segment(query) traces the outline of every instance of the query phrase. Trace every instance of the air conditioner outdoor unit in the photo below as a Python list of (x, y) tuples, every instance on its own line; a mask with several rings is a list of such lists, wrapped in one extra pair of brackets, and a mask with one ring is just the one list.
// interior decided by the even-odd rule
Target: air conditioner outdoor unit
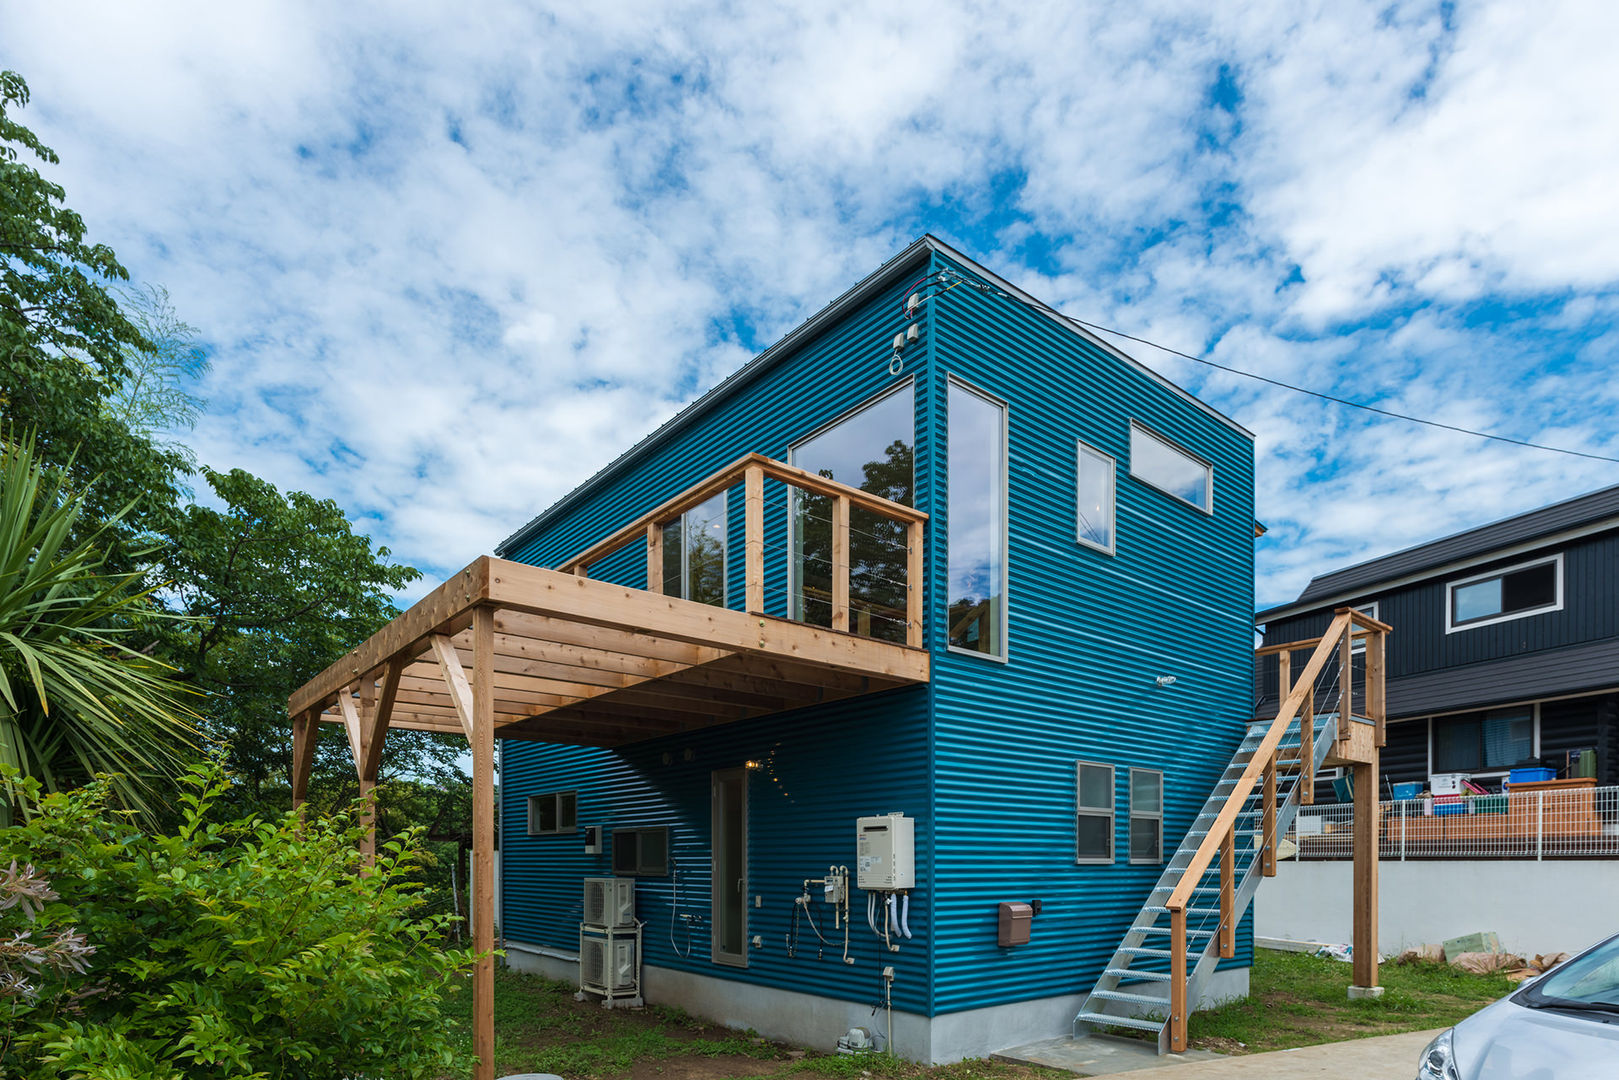
[(635, 987), (637, 980), (635, 945), (634, 939), (596, 938), (586, 936), (581, 941), (580, 963), (581, 967), (580, 984), (582, 989), (601, 994), (615, 994)]
[(630, 878), (584, 878), (583, 883), (583, 923), (589, 926), (609, 928), (628, 927), (634, 925), (634, 880)]

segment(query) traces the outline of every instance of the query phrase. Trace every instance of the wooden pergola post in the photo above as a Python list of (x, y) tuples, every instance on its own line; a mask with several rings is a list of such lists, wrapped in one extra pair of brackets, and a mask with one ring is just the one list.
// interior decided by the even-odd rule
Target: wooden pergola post
[(495, 610), (486, 605), (475, 608), (473, 615), (473, 648), (474, 670), (471, 690), (473, 778), (473, 946), (479, 955), (474, 972), (474, 1048), (478, 1059), (475, 1080), (494, 1080), (494, 1029), (493, 1006), (494, 984), (494, 848), (495, 844), (494, 753), (495, 702), (494, 685)]

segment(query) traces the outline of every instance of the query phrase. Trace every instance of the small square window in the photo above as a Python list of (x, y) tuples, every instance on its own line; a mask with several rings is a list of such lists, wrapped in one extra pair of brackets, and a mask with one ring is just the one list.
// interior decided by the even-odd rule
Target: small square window
[(1159, 863), (1163, 862), (1162, 823), (1162, 773), (1158, 771), (1132, 768), (1130, 772), (1130, 862), (1135, 863)]
[(612, 861), (614, 874), (624, 876), (660, 876), (668, 874), (669, 831), (666, 826), (614, 829), (612, 836)]
[(1212, 465), (1184, 449), (1132, 422), (1130, 433), (1130, 472), (1132, 476), (1208, 514), (1212, 514)]
[(550, 835), (576, 832), (577, 825), (577, 793), (571, 791), (550, 793), (530, 797), (528, 801), (528, 835)]
[(1112, 863), (1114, 859), (1114, 771), (1111, 765), (1077, 762), (1076, 787), (1076, 863)]
[(1115, 483), (1116, 463), (1112, 457), (1080, 442), (1078, 452), (1076, 495), (1077, 501), (1077, 538), (1079, 542), (1110, 554), (1115, 553)]

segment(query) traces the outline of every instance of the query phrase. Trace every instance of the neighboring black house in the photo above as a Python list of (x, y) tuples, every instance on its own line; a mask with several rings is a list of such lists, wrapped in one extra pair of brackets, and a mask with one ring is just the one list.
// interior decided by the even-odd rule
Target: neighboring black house
[[(1592, 750), (1599, 785), (1619, 783), (1619, 488), (1614, 486), (1314, 578), (1296, 601), (1256, 613), (1266, 644), (1314, 638), (1324, 631), (1336, 607), (1357, 606), (1394, 627), (1387, 644), (1388, 738), (1381, 760), (1387, 782), (1428, 781), (1434, 774), (1467, 773), (1492, 790), (1513, 766), (1543, 763), (1567, 775), (1569, 755)], [(1277, 665), (1272, 655), (1255, 664), (1256, 717), (1269, 718), (1276, 710)], [(1332, 801), (1331, 777), (1323, 777), (1317, 800)]]

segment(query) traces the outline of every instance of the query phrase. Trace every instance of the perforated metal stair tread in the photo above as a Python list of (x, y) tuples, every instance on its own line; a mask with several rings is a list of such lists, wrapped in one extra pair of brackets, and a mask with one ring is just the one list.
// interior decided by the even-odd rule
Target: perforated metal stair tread
[(1169, 950), (1148, 948), (1139, 946), (1126, 946), (1121, 948), (1116, 952), (1136, 956), (1141, 956), (1165, 959), (1171, 958), (1172, 954)]
[(1169, 1004), (1167, 998), (1159, 996), (1139, 994), (1117, 990), (1094, 990), (1089, 997), (1137, 1005), (1153, 1005), (1167, 1008)]
[(1144, 1019), (1098, 1013), (1082, 1012), (1077, 1016), (1076, 1021), (1099, 1026), (1117, 1026), (1152, 1032), (1161, 1032), (1165, 1021)]
[(1111, 976), (1121, 979), (1133, 979), (1142, 981), (1161, 982), (1169, 982), (1170, 976), (1166, 973), (1161, 973), (1125, 968), (1111, 968), (1104, 969), (1104, 975)]

